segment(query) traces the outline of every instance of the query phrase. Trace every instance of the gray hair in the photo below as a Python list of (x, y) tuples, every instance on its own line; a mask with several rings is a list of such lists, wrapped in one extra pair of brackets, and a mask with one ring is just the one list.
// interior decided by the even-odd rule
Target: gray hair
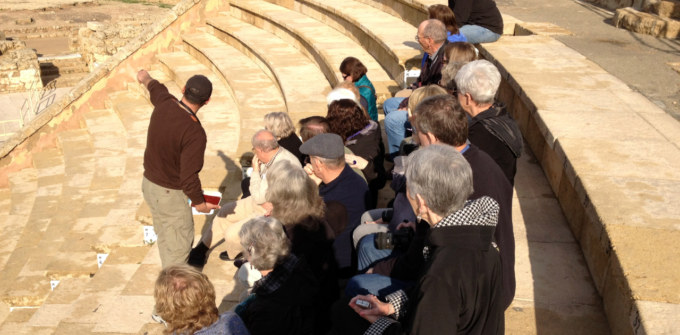
[(279, 145), (274, 134), (270, 131), (265, 129), (261, 129), (254, 134), (251, 142), (252, 146), (266, 152), (277, 149)]
[(422, 33), (423, 37), (428, 37), (433, 39), (436, 44), (443, 43), (447, 38), (447, 32), (446, 27), (442, 21), (435, 19), (428, 19), (426, 25), (423, 29)]
[(338, 158), (326, 158), (318, 156), (313, 156), (315, 157), (325, 165), (330, 168), (333, 169), (337, 169), (343, 167), (344, 167), (345, 163), (345, 158), (346, 157), (342, 156)]
[(292, 121), (287, 113), (283, 112), (272, 112), (265, 115), (264, 118), (265, 129), (271, 131), (277, 139), (284, 138), (294, 133), (295, 129)]
[(462, 208), (473, 191), (473, 181), (471, 167), (464, 157), (451, 146), (436, 144), (412, 152), (409, 156), (405, 174), (407, 182), (407, 190), (414, 199), (418, 194), (433, 212), (444, 217)]
[(459, 93), (464, 94), (469, 94), (476, 103), (483, 104), (493, 103), (495, 96), (500, 84), (501, 80), (500, 72), (493, 64), (486, 60), (476, 60), (464, 65), (458, 72), (455, 77), (456, 84), (458, 88)]
[(256, 217), (243, 224), (239, 233), (241, 246), (250, 254), (249, 262), (258, 270), (271, 270), (280, 262), (288, 256), (290, 252), (290, 241), (286, 235), (282, 224), (276, 219), (272, 217)]
[(323, 218), (325, 207), (317, 185), (299, 165), (295, 165), (289, 161), (283, 160), (273, 164), (267, 171), (268, 186), (265, 197), (267, 201), (273, 204), (272, 216), (278, 219), (286, 226), (303, 222), (306, 217), (311, 216), (319, 218)]

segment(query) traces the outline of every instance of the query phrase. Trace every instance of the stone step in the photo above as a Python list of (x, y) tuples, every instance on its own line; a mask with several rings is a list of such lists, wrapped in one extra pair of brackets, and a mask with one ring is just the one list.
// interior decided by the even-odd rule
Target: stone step
[[(42, 303), (50, 289), (49, 282), (45, 269), (41, 271), (35, 271), (28, 267), (30, 260), (48, 256), (38, 250), (38, 245), (47, 233), (47, 229), (58, 208), (65, 171), (64, 162), (60, 150), (54, 148), (45, 150), (33, 154), (33, 162), (35, 169), (35, 174), (30, 173), (30, 177), (35, 177), (37, 181), (35, 192), (19, 193), (13, 196), (12, 201), (18, 203), (24, 201), (32, 204), (27, 221), (20, 233), (14, 236), (16, 242), (0, 274), (0, 300), (10, 306), (37, 306)], [(18, 174), (24, 171), (20, 171), (10, 176), (10, 182)], [(44, 257), (46, 261), (51, 260)]]
[[(207, 142), (203, 168), (199, 176), (204, 190), (224, 190), (230, 187), (233, 182), (240, 181), (241, 171), (237, 164), (238, 160), (239, 134), (241, 133), (239, 109), (234, 101), (229, 88), (225, 85), (221, 76), (212, 71), (186, 52), (175, 52), (156, 56), (164, 66), (168, 75), (173, 78), (176, 86), (183, 86), (190, 77), (196, 74), (203, 74), (213, 82), (213, 90), (210, 102), (199, 110), (197, 114), (206, 132)], [(187, 38), (194, 35), (183, 35)], [(231, 194), (231, 198), (237, 195)], [(218, 43), (225, 44), (219, 40)]]
[(680, 21), (649, 13), (641, 12), (631, 7), (617, 9), (613, 19), (614, 25), (617, 27), (629, 30), (633, 32), (659, 37), (671, 39), (677, 39), (680, 35)]
[(213, 27), (213, 34), (222, 40), (250, 57), (254, 61), (261, 64), (272, 73), (283, 94), (289, 115), (294, 123), (303, 118), (314, 115), (324, 115), (327, 108), (325, 97), (330, 92), (331, 88), (319, 68), (297, 49), (287, 43), (277, 36), (227, 15), (222, 15), (216, 18), (209, 19), (208, 24)]
[[(275, 82), (254, 62), (247, 56), (214, 36), (206, 33), (199, 33), (183, 36), (187, 51), (192, 57), (181, 56), (180, 62), (199, 62), (211, 68), (225, 80), (238, 107), (240, 122), (238, 142), (230, 141), (231, 145), (238, 143), (236, 153), (237, 157), (251, 150), (251, 138), (256, 131), (263, 128), (263, 117), (268, 113), (276, 111), (287, 111), (282, 94)], [(240, 66), (232, 66), (236, 63)]]
[(415, 41), (414, 37), (417, 33), (417, 27), (378, 9), (357, 1), (349, 0), (340, 3), (328, 0), (301, 0), (295, 2), (295, 8), (299, 11), (329, 25), (360, 43), (367, 51), (377, 59), (393, 78), (403, 85), (404, 79), (404, 71), (413, 67), (419, 67), (422, 56), (422, 51), (419, 44)]
[(339, 69), (342, 60), (349, 55), (361, 60), (368, 70), (367, 75), (375, 86), (379, 103), (392, 96), (400, 87), (397, 83), (371, 54), (353, 39), (331, 27), (319, 21), (301, 13), (262, 0), (233, 0), (231, 4), (231, 15), (278, 36), (298, 48), (310, 58), (315, 60), (332, 86), (337, 85), (342, 79)]

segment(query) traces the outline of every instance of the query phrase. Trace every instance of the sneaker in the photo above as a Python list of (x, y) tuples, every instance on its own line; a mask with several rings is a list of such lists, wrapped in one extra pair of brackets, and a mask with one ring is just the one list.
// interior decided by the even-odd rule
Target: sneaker
[(154, 313), (152, 313), (151, 316), (152, 320), (158, 323), (163, 324), (166, 328), (167, 326), (167, 324), (165, 320), (160, 316)]

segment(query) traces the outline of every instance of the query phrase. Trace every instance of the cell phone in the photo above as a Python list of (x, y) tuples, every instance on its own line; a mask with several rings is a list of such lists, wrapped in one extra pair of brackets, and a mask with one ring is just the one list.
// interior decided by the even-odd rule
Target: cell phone
[(372, 307), (370, 302), (361, 299), (357, 299), (355, 302), (356, 305), (365, 309), (369, 309)]

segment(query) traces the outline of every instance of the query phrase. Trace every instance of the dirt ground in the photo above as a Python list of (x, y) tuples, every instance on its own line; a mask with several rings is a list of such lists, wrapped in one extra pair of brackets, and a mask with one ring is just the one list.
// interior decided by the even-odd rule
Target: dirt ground
[[(171, 4), (160, 5), (156, 3), (143, 4), (139, 3), (128, 3), (117, 1), (93, 0), (54, 0), (4, 1), (0, 5), (0, 30), (5, 32), (7, 38), (16, 38), (26, 41), (29, 46), (36, 49), (39, 54), (51, 54), (68, 53), (68, 39), (65, 39), (67, 31), (85, 26), (87, 22), (94, 21), (108, 23), (123, 20), (137, 19), (152, 22), (171, 10)], [(63, 36), (45, 36), (50, 32), (61, 31)]]

